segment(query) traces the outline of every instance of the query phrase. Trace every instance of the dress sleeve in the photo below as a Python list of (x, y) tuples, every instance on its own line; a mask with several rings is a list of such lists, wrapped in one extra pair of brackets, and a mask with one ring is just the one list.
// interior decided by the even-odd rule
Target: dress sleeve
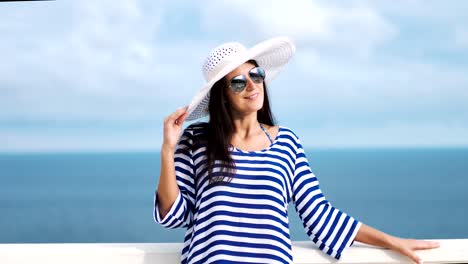
[(340, 259), (343, 250), (352, 245), (355, 237), (361, 225), (359, 221), (334, 207), (327, 201), (319, 187), (319, 183), (315, 175), (311, 170), (303, 148), (299, 139), (297, 138), (296, 146), (297, 148), (293, 184), (293, 201), (307, 234), (320, 250), (337, 259)]
[(173, 228), (186, 227), (191, 224), (195, 201), (194, 176), (194, 168), (192, 156), (192, 146), (193, 142), (192, 137), (192, 132), (188, 126), (184, 131), (176, 147), (174, 158), (176, 179), (179, 190), (178, 196), (167, 214), (162, 219), (159, 213), (159, 204), (156, 190), (154, 197), (154, 221), (167, 228)]

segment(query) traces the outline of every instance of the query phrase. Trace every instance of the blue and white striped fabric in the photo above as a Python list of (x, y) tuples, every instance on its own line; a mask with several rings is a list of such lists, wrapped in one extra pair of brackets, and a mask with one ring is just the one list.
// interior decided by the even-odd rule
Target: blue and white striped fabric
[(310, 169), (309, 164), (299, 139), (291, 129), (279, 125), (279, 132), (273, 143), (268, 148), (257, 151), (245, 151), (231, 147), (230, 152), (237, 166), (237, 171), (230, 183), (208, 187), (206, 178), (195, 185), (194, 175), (207, 175), (205, 149), (202, 145), (193, 144), (193, 136), (205, 131), (207, 123), (198, 122), (186, 127), (176, 149), (175, 160), (176, 178), (180, 191), (174, 203), (164, 218), (159, 215), (157, 195), (154, 200), (154, 220), (167, 228), (187, 227), (180, 263), (293, 263), (293, 259), (287, 211), (289, 203), (293, 202), (309, 237), (323, 252), (339, 260), (343, 250), (352, 244), (361, 224), (360, 222), (335, 208), (326, 200), (320, 189), (317, 179)]

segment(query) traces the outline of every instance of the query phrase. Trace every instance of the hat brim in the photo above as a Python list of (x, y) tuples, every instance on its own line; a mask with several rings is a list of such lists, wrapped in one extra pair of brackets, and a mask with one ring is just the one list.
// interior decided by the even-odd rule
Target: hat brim
[(289, 38), (285, 37), (277, 37), (259, 43), (238, 56), (238, 57), (232, 60), (208, 82), (202, 86), (192, 100), (187, 110), (188, 114), (186, 121), (195, 120), (208, 115), (209, 96), (212, 86), (226, 75), (244, 63), (249, 60), (255, 60), (264, 70), (266, 75), (265, 82), (268, 84), (278, 74), (293, 55), (295, 51), (295, 46)]

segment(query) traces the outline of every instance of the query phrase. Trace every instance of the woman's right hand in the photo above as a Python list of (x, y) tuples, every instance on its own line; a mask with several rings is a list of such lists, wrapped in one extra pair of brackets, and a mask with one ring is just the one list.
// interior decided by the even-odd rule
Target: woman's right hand
[(187, 106), (180, 108), (168, 116), (164, 120), (164, 138), (162, 146), (162, 149), (166, 149), (169, 150), (174, 151), (179, 139), (180, 135), (182, 131), (182, 127), (183, 123), (188, 115), (187, 110), (189, 106)]

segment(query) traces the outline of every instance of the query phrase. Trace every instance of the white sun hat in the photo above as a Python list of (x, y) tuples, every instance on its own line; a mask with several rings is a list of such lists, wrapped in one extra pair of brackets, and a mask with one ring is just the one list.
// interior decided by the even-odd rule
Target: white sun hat
[(194, 120), (205, 116), (209, 114), (208, 109), (210, 93), (212, 86), (230, 72), (247, 61), (250, 60), (255, 60), (260, 67), (264, 69), (266, 75), (265, 80), (267, 84), (280, 72), (283, 67), (291, 58), (295, 51), (295, 46), (291, 40), (287, 37), (282, 36), (263, 41), (248, 49), (240, 43), (236, 42), (231, 42), (225, 43), (213, 49), (205, 60), (202, 69), (206, 82), (194, 97), (188, 107), (188, 115), (186, 120)]

